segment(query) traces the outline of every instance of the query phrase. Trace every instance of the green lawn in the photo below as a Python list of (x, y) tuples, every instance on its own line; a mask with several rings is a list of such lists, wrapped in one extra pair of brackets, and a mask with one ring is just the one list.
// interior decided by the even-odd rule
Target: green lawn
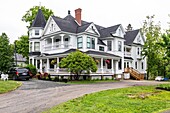
[(54, 107), (49, 110), (48, 110), (43, 113), (152, 113), (156, 113), (163, 110), (170, 108), (170, 93), (169, 91), (157, 90), (154, 88), (157, 86), (137, 86), (133, 87), (118, 89), (103, 91), (91, 94), (89, 94), (79, 98), (71, 100), (67, 102)]
[(1, 81), (0, 79), (0, 94), (8, 92), (14, 90), (20, 86), (22, 85), (22, 83), (17, 81), (10, 81), (12, 80), (6, 81)]

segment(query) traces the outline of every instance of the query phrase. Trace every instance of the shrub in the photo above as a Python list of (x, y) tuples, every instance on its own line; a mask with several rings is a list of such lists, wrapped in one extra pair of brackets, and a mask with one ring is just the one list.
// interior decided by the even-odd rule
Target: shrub
[(31, 72), (31, 73), (33, 76), (36, 75), (37, 71), (35, 66), (31, 64), (28, 64), (25, 68), (29, 69)]

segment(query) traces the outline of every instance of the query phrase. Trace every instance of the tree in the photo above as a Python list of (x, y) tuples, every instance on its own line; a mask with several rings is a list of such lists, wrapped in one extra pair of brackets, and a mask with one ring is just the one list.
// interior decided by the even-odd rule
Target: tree
[(161, 28), (159, 23), (157, 24), (154, 23), (153, 18), (154, 20), (154, 15), (153, 16), (149, 16), (145, 17), (147, 18), (144, 22), (143, 29), (142, 29), (144, 36), (145, 34), (146, 40), (142, 51), (142, 55), (145, 57), (147, 57), (147, 80), (149, 77), (152, 78), (155, 76), (159, 75), (160, 69), (162, 64), (161, 60), (163, 56), (164, 51), (163, 50), (159, 44), (158, 43), (162, 41), (161, 38)]
[[(38, 8), (39, 10), (40, 8), (39, 6), (35, 6), (31, 8), (27, 11), (26, 10), (26, 14), (22, 17), (22, 21), (23, 21), (27, 23), (28, 21), (29, 24), (30, 25), (26, 27), (29, 28), (30, 28), (38, 12)], [(49, 17), (54, 14), (52, 10), (50, 9), (45, 8), (45, 6), (41, 6), (41, 8), (42, 11), (46, 20), (48, 20)]]
[(20, 37), (18, 41), (17, 39), (14, 43), (16, 44), (16, 52), (20, 54), (22, 54), (23, 57), (26, 57), (27, 61), (28, 59), (29, 55), (28, 57), (29, 49), (29, 37), (25, 35), (24, 37), (24, 35)]
[(6, 73), (11, 66), (12, 66), (13, 62), (13, 52), (10, 44), (9, 43), (9, 39), (5, 33), (1, 33), (3, 34), (0, 36), (0, 52), (1, 50), (0, 55), (0, 71), (5, 73), (5, 71)]
[(87, 71), (85, 72), (90, 73), (90, 71), (95, 72), (97, 71), (97, 68), (96, 63), (92, 57), (86, 54), (81, 52), (78, 50), (75, 52), (70, 53), (67, 57), (62, 59), (59, 64), (60, 67), (63, 68), (67, 68), (67, 70), (73, 74), (74, 74), (75, 79), (78, 80), (80, 75), (83, 71)]

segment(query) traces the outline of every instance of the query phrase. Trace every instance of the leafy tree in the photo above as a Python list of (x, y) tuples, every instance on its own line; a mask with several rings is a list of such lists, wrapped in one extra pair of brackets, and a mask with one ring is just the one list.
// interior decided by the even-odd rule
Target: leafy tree
[(12, 66), (13, 62), (12, 64), (13, 60), (13, 52), (10, 44), (9, 43), (9, 39), (5, 33), (1, 33), (3, 34), (0, 36), (0, 52), (1, 50), (0, 55), (0, 71), (4, 72), (4, 73), (8, 71), (8, 69)]
[(163, 69), (164, 73), (164, 77), (167, 76), (169, 76), (170, 78), (170, 67), (169, 69), (170, 65), (170, 34), (168, 30), (167, 33), (168, 34), (163, 34), (162, 37), (163, 41), (159, 43), (164, 49), (163, 61), (162, 59), (163, 63), (163, 67), (165, 67)]
[(161, 28), (159, 23), (157, 24), (154, 23), (153, 18), (154, 20), (154, 15), (153, 16), (149, 16), (145, 17), (147, 18), (144, 22), (143, 28), (142, 30), (146, 38), (146, 39), (143, 49), (142, 53), (144, 57), (147, 57), (147, 79), (149, 78), (153, 78), (155, 76), (159, 75), (161, 66), (162, 64), (161, 60), (163, 56), (164, 51), (158, 43), (162, 41), (161, 38)]
[(25, 35), (24, 37), (24, 35), (20, 37), (18, 41), (17, 39), (14, 43), (16, 44), (16, 49), (17, 53), (24, 55), (22, 56), (25, 57), (26, 57), (28, 61), (28, 59), (29, 55), (28, 57), (29, 49), (29, 37)]
[(60, 67), (63, 68), (67, 68), (68, 71), (74, 74), (75, 79), (78, 80), (80, 75), (83, 71), (87, 71), (85, 72), (90, 73), (90, 71), (95, 72), (97, 71), (97, 68), (96, 63), (93, 58), (88, 55), (77, 50), (78, 51), (70, 53), (67, 57), (62, 59), (59, 64)]
[[(26, 22), (27, 23), (28, 21), (29, 24), (30, 25), (26, 27), (29, 28), (30, 28), (38, 12), (38, 11), (40, 8), (39, 6), (35, 6), (31, 8), (27, 11), (26, 10), (26, 14), (22, 17), (22, 21)], [(49, 17), (54, 14), (52, 10), (51, 9), (47, 9), (45, 6), (41, 6), (41, 8), (42, 11), (46, 20), (48, 20)]]

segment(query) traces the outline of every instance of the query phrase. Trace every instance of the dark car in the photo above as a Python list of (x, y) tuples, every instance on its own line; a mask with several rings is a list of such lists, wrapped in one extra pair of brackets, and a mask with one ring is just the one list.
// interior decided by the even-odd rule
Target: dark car
[(30, 78), (29, 70), (25, 68), (19, 67), (13, 67), (15, 68), (11, 68), (8, 72), (9, 78), (12, 78), (13, 80), (24, 79), (29, 80)]

